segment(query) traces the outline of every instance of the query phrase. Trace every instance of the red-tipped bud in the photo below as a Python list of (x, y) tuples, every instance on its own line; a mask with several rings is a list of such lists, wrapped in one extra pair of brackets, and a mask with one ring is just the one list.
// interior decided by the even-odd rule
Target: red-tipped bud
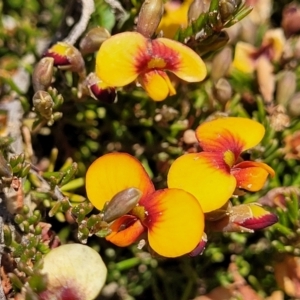
[(217, 221), (207, 223), (208, 227), (213, 231), (230, 232), (248, 232), (252, 233), (255, 230), (263, 229), (274, 224), (278, 221), (278, 217), (274, 214), (270, 212), (265, 210), (260, 204), (256, 203), (252, 203), (248, 204), (233, 206), (229, 212), (229, 215)]
[(145, 0), (140, 10), (138, 18), (137, 27), (137, 31), (146, 37), (149, 38), (154, 34), (161, 20), (164, 10), (164, 5), (162, 0)]
[(80, 74), (83, 74), (85, 69), (85, 64), (81, 54), (74, 46), (63, 42), (59, 42), (55, 44), (43, 54), (46, 57), (52, 57), (54, 60), (54, 65), (64, 70), (69, 70), (73, 72), (76, 72)]
[(117, 100), (117, 92), (115, 88), (109, 86), (102, 81), (97, 77), (95, 73), (90, 73), (87, 77), (85, 81), (85, 83), (88, 89), (90, 94), (94, 99), (102, 101), (106, 103), (115, 103)]
[(234, 206), (231, 211), (230, 218), (231, 222), (248, 229), (255, 230), (263, 229), (274, 224), (278, 221), (278, 217), (274, 214), (266, 210), (260, 205), (257, 203), (248, 203), (250, 204), (245, 204)]
[(83, 38), (80, 42), (79, 46), (80, 50), (83, 55), (91, 53), (98, 51), (102, 43), (111, 36), (109, 32), (105, 28), (101, 27), (96, 27), (92, 29), (83, 37)]
[(43, 57), (36, 65), (33, 72), (32, 79), (33, 83), (33, 87), (36, 92), (40, 90), (45, 90), (50, 86), (52, 79), (53, 72), (54, 60), (52, 57)]

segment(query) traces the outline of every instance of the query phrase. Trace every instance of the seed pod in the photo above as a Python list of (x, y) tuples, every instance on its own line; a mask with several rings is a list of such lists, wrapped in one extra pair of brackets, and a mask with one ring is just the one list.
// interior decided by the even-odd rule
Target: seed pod
[(139, 200), (142, 194), (143, 193), (139, 190), (135, 188), (128, 188), (116, 194), (109, 202), (105, 209), (103, 220), (108, 223), (124, 215), (130, 211), (131, 209), (135, 207)]
[(98, 51), (102, 43), (111, 36), (109, 32), (105, 28), (101, 27), (95, 27), (90, 30), (83, 38), (80, 42), (79, 46), (80, 50), (83, 55), (91, 53)]
[(150, 38), (155, 32), (161, 20), (164, 10), (163, 0), (145, 0), (140, 10), (138, 18), (137, 27), (137, 32), (138, 32), (145, 36), (146, 38)]
[(51, 57), (43, 57), (37, 64), (34, 69), (32, 77), (34, 91), (36, 92), (40, 90), (46, 90), (50, 85), (52, 80), (54, 65), (54, 59)]

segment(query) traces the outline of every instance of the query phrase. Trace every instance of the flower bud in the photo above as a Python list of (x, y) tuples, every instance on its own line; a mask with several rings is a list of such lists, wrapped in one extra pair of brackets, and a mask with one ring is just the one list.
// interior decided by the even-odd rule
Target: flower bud
[(45, 90), (50, 86), (52, 79), (53, 72), (54, 60), (52, 57), (43, 57), (36, 65), (33, 72), (32, 78), (34, 91), (36, 92), (40, 90)]
[(86, 85), (89, 91), (90, 97), (91, 95), (94, 99), (102, 101), (106, 103), (115, 103), (117, 100), (117, 93), (115, 88), (114, 87), (110, 87), (98, 78), (95, 73), (90, 73), (87, 77), (85, 81), (85, 85)]
[(212, 222), (208, 222), (207, 226), (210, 230), (220, 232), (247, 232), (251, 233), (255, 230), (263, 229), (274, 224), (278, 221), (278, 217), (274, 214), (265, 210), (260, 204), (256, 203), (250, 203), (248, 204), (244, 204), (233, 206), (229, 212), (229, 215), (219, 220)]
[(290, 116), (295, 117), (299, 117), (300, 115), (300, 92), (296, 92), (293, 97), (288, 101), (288, 112)]
[(222, 21), (224, 22), (233, 17), (238, 7), (241, 2), (241, 0), (222, 0), (220, 1), (219, 2), (219, 9)]
[(281, 104), (285, 106), (294, 94), (296, 90), (296, 77), (295, 73), (291, 71), (286, 70), (281, 72), (280, 77), (277, 84), (276, 96), (276, 100), (277, 104)]
[(224, 47), (220, 52), (215, 55), (212, 61), (211, 74), (213, 81), (216, 81), (221, 78), (226, 76), (232, 63), (232, 51), (231, 47)]
[(53, 100), (49, 93), (44, 91), (39, 91), (35, 93), (32, 100), (33, 100), (33, 102), (34, 110), (43, 117), (48, 120), (50, 120), (52, 117), (52, 111), (54, 104)]
[(142, 194), (143, 193), (139, 190), (135, 188), (128, 188), (118, 193), (110, 200), (105, 209), (103, 219), (104, 221), (109, 223), (118, 218), (126, 214), (134, 208), (138, 202)]
[(85, 64), (81, 54), (74, 46), (67, 43), (62, 42), (58, 42), (58, 43), (53, 45), (50, 49), (47, 50), (44, 54), (45, 57), (52, 57), (54, 60), (54, 65), (64, 70), (69, 70), (72, 72), (76, 72), (80, 74), (81, 75), (83, 75), (85, 71)]
[(98, 51), (102, 43), (111, 36), (109, 32), (105, 28), (101, 27), (95, 27), (90, 30), (83, 38), (80, 42), (79, 46), (80, 50), (83, 55), (91, 53)]
[(232, 88), (229, 82), (224, 78), (220, 78), (215, 84), (213, 92), (216, 99), (222, 104), (226, 104), (228, 100), (230, 100), (232, 96)]
[(300, 15), (300, 6), (293, 2), (288, 5), (283, 9), (281, 27), (282, 27), (284, 31), (286, 36), (289, 37), (294, 34), (299, 33), (300, 29), (300, 25), (299, 21)]
[(260, 204), (256, 203), (248, 203), (250, 204), (245, 204), (233, 206), (230, 214), (230, 222), (231, 222), (245, 228), (252, 230), (257, 230), (265, 228), (274, 224), (278, 221), (278, 217), (274, 214), (264, 209)]
[(137, 32), (141, 33), (143, 35), (147, 38), (150, 38), (155, 32), (161, 20), (164, 10), (164, 5), (162, 0), (145, 0), (141, 7), (138, 18), (137, 27)]
[(191, 4), (188, 11), (188, 19), (189, 23), (191, 23), (199, 18), (199, 16), (203, 13), (205, 9), (205, 5), (203, 1), (204, 0), (194, 0)]

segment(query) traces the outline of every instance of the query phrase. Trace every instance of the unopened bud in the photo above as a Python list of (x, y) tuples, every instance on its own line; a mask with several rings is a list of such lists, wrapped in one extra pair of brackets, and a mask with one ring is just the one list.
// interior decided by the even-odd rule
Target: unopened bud
[(285, 106), (294, 94), (296, 90), (296, 77), (295, 73), (291, 71), (286, 70), (281, 72), (277, 85), (276, 96), (276, 100), (277, 104), (281, 104)]
[(95, 27), (90, 30), (83, 38), (80, 42), (79, 46), (80, 50), (83, 55), (91, 53), (98, 51), (102, 43), (111, 36), (109, 32), (105, 28), (101, 27)]
[(290, 37), (291, 35), (299, 33), (300, 29), (299, 19), (300, 17), (300, 7), (296, 2), (292, 2), (283, 9), (281, 26), (283, 29), (287, 37)]
[(189, 23), (191, 23), (196, 20), (197, 20), (199, 16), (203, 13), (205, 9), (205, 5), (203, 1), (204, 0), (194, 0), (191, 4), (188, 11), (188, 19)]
[(118, 193), (110, 200), (105, 209), (104, 213), (103, 220), (108, 223), (126, 214), (135, 207), (141, 197), (142, 193), (142, 192), (136, 188), (128, 188)]
[(211, 76), (214, 82), (221, 78), (226, 76), (229, 70), (232, 63), (232, 51), (231, 47), (224, 47), (220, 52), (215, 55), (212, 61)]
[(54, 65), (64, 70), (68, 70), (82, 74), (85, 72), (85, 64), (83, 58), (81, 54), (74, 46), (67, 43), (62, 42), (58, 42), (45, 52), (44, 56), (47, 57), (52, 57), (54, 60)]
[(222, 104), (228, 103), (226, 102), (231, 99), (232, 95), (232, 88), (229, 82), (224, 78), (220, 78), (215, 85), (213, 90), (215, 98)]
[(145, 0), (140, 10), (138, 18), (137, 27), (137, 31), (146, 37), (149, 38), (154, 34), (161, 20), (164, 10), (164, 5), (162, 0)]
[(252, 230), (257, 230), (265, 228), (274, 224), (278, 221), (278, 217), (274, 214), (264, 209), (260, 204), (254, 203), (248, 203), (250, 204), (245, 204), (233, 206), (230, 214), (230, 222), (234, 223), (245, 228)]
[(32, 78), (34, 91), (36, 92), (40, 90), (45, 90), (50, 86), (52, 79), (54, 62), (54, 58), (50, 57), (43, 57), (36, 65), (33, 72)]
[(219, 9), (222, 21), (224, 22), (233, 17), (238, 7), (241, 2), (241, 0), (220, 0), (219, 3)]
[(99, 79), (95, 73), (90, 73), (87, 77), (85, 81), (85, 83), (89, 91), (90, 97), (91, 95), (94, 99), (102, 101), (106, 103), (115, 103), (117, 100), (117, 93), (116, 88), (107, 86), (104, 82)]
[(295, 117), (299, 117), (300, 115), (300, 92), (296, 92), (293, 97), (288, 102), (288, 112), (290, 116)]
[(43, 117), (48, 120), (50, 120), (52, 116), (52, 111), (54, 104), (53, 100), (49, 93), (44, 91), (39, 91), (35, 93), (32, 100), (33, 100), (33, 104), (34, 108), (38, 114), (39, 114)]

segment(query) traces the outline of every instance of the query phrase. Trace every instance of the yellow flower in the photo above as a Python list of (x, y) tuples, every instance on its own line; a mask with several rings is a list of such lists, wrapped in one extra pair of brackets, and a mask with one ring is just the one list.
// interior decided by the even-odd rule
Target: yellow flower
[(86, 186), (88, 198), (96, 208), (102, 210), (106, 202), (110, 200), (117, 194), (129, 188), (136, 188), (141, 192), (141, 196), (137, 204), (129, 212), (115, 220), (110, 226), (112, 232), (105, 238), (118, 246), (127, 246), (140, 239), (142, 234), (147, 232), (147, 237), (151, 248), (160, 255), (167, 257), (177, 257), (188, 253), (195, 249), (202, 238), (204, 227), (204, 216), (200, 205), (196, 198), (190, 194), (180, 189), (165, 189), (155, 191), (153, 184), (145, 170), (139, 161), (130, 155), (125, 153), (111, 153), (98, 158), (88, 169), (86, 177)]
[(177, 94), (166, 72), (167, 71), (174, 73), (179, 78), (188, 82), (198, 82), (203, 80), (207, 74), (205, 65), (201, 58), (192, 50), (186, 46), (178, 42), (164, 38), (159, 38), (152, 40), (136, 32), (124, 32), (113, 36), (105, 41), (98, 52), (96, 60), (96, 73), (99, 78), (109, 86), (120, 87), (124, 86), (136, 80), (137, 80), (153, 100), (158, 101), (164, 100), (167, 96)]
[(196, 197), (199, 201), (204, 212), (207, 213), (215, 210), (223, 206), (233, 194), (236, 188), (243, 189), (250, 191), (257, 191), (262, 188), (269, 174), (273, 176), (274, 172), (272, 168), (262, 162), (241, 161), (240, 155), (244, 151), (257, 145), (263, 137), (265, 130), (263, 126), (255, 121), (249, 119), (229, 117), (230, 118), (221, 118), (206, 122), (199, 126), (196, 131), (196, 136), (204, 152), (186, 154), (176, 159), (169, 170), (168, 179), (168, 187), (183, 189)]

